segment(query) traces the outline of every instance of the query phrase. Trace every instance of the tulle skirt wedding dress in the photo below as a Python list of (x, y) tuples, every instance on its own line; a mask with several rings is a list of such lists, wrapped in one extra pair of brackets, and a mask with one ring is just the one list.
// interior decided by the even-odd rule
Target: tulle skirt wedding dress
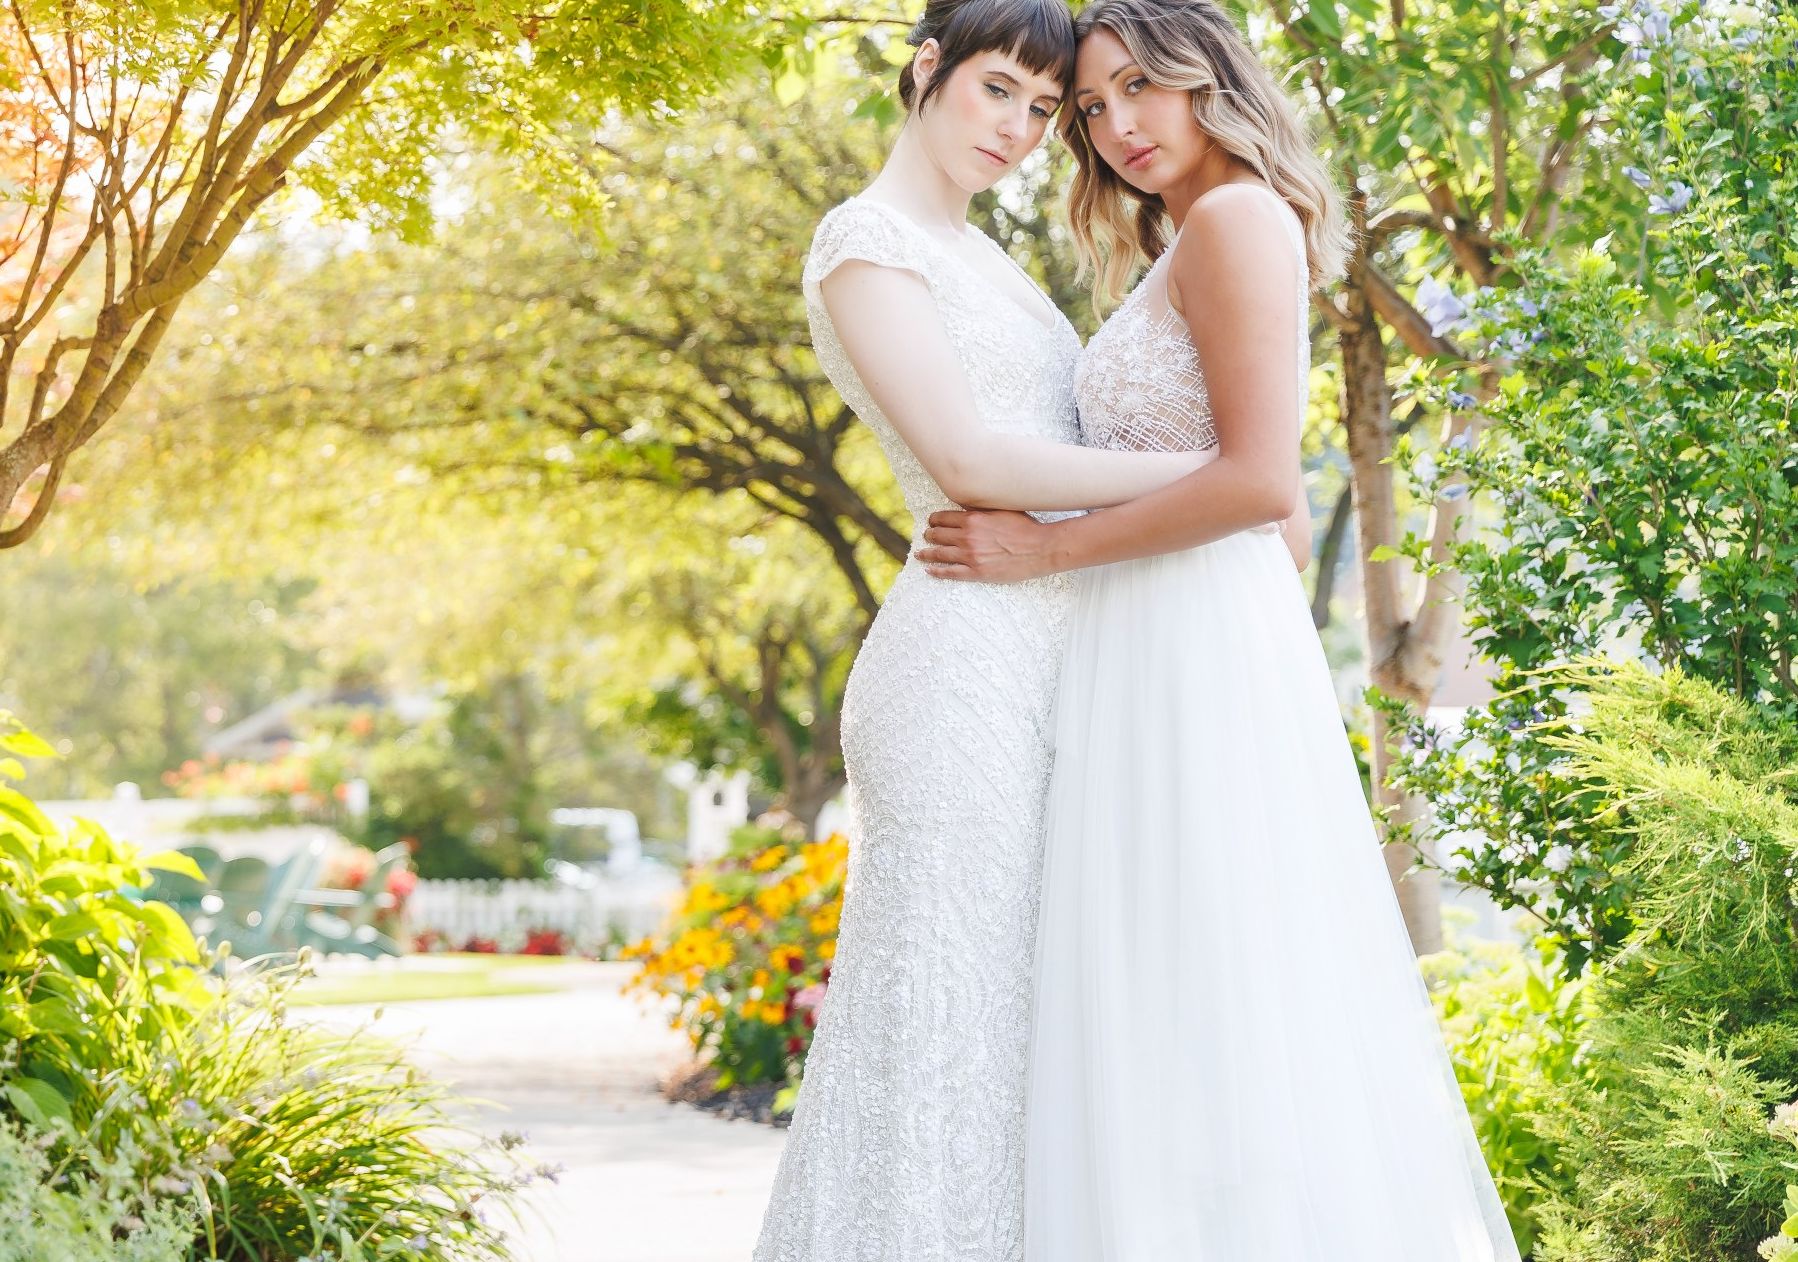
[[(1075, 591), (1056, 709), (1027, 1095), (1024, 1262), (1517, 1262), (1518, 1251), (1468, 1118), (1383, 862), (1319, 641), (1293, 564), (1277, 534), (1251, 530), (1189, 551), (1082, 571)], [(1202, 363), (1165, 287), (1167, 252), (1088, 344), (1075, 381), (1084, 440), (1095, 447), (1216, 450)], [(1304, 233), (1289, 206), (1261, 190), (1294, 245), (1300, 399), (1309, 370)]]
[(1076, 594), (1057, 709), (1027, 1111), (1026, 1262), (1514, 1262), (1519, 1255), (1468, 1119), (1387, 875), (1322, 654), (1293, 565), (1276, 535), (1249, 532), (1189, 551), (1086, 572)]

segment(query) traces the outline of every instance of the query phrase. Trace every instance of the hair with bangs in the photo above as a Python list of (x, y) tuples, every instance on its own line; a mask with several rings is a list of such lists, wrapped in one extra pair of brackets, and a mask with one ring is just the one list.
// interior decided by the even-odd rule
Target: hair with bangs
[[(1342, 273), (1352, 240), (1336, 187), (1288, 97), (1229, 17), (1213, 0), (1094, 0), (1075, 21), (1077, 39), (1103, 28), (1118, 37), (1146, 78), (1159, 87), (1188, 91), (1195, 121), (1208, 138), (1245, 164), (1289, 204), (1303, 227), (1311, 287), (1322, 287)], [(1169, 244), (1167, 213), (1161, 196), (1139, 192), (1103, 161), (1091, 140), (1085, 116), (1069, 95), (1058, 130), (1078, 161), (1069, 196), (1070, 221), (1081, 261), (1081, 274), (1095, 276), (1094, 306), (1117, 301), (1140, 262), (1157, 258)]]
[(1076, 45), (1073, 18), (1064, 0), (928, 0), (922, 17), (908, 34), (906, 42), (915, 47), (935, 38), (941, 50), (939, 62), (920, 95), (916, 88), (912, 64), (901, 70), (898, 87), (901, 100), (908, 111), (921, 109), (960, 63), (983, 52), (996, 51), (1012, 57), (1028, 71), (1056, 79), (1066, 93), (1072, 78)]

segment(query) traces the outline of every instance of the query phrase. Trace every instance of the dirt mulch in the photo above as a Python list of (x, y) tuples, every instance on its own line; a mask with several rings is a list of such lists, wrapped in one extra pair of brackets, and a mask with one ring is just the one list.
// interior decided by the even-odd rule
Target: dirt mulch
[(781, 1084), (741, 1085), (720, 1090), (716, 1084), (717, 1072), (708, 1066), (695, 1062), (682, 1067), (666, 1077), (661, 1084), (662, 1094), (673, 1102), (689, 1104), (730, 1120), (747, 1120), (780, 1128), (788, 1127), (791, 1113), (776, 1114), (773, 1109), (774, 1099), (783, 1088)]

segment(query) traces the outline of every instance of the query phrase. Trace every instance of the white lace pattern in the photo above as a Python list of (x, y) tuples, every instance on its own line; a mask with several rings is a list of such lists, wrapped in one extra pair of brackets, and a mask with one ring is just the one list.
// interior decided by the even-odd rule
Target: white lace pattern
[[(836, 961), (754, 1262), (1019, 1262), (1022, 1256), (1023, 1108), (1034, 928), (1039, 893), (1043, 810), (1050, 766), (1050, 720), (1071, 583), (1063, 576), (1004, 586), (939, 582), (908, 561), (889, 593), (852, 670), (844, 705), (843, 738), (856, 822)], [(914, 271), (927, 283), (973, 390), (981, 423), (995, 430), (1078, 442), (1072, 386), (1080, 339), (1046, 301), (1034, 315), (893, 208), (858, 197), (830, 212), (817, 229), (803, 276), (814, 347), (833, 385), (878, 436), (919, 528), (931, 511), (952, 506), (865, 390), (837, 338), (817, 285), (839, 262), (855, 258)]]

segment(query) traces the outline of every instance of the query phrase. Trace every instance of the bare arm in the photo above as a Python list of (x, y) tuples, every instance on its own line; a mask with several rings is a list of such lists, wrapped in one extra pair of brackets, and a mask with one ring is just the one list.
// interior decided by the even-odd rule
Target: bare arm
[(1198, 453), (1146, 453), (1097, 450), (1035, 437), (990, 432), (980, 424), (973, 393), (928, 289), (917, 273), (852, 259), (834, 268), (819, 286), (840, 340), (867, 390), (944, 493), (957, 502), (987, 507), (1044, 510), (1091, 508), (1118, 504), (1169, 484), (1198, 465)]
[(1170, 485), (1104, 511), (1057, 523), (1012, 522), (1003, 514), (934, 514), (921, 557), (939, 577), (1005, 581), (1193, 548), (1257, 526), (1287, 522), (1300, 506), (1298, 431), (1299, 384), (1289, 352), (1298, 335), (1298, 263), (1278, 211), (1260, 191), (1228, 185), (1205, 196), (1192, 208), (1171, 264), (1171, 278), (1181, 292), (1205, 296), (1188, 304), (1190, 330), (1206, 378), (1218, 443), (1216, 458)]
[(1310, 508), (1301, 494), (1300, 500), (1293, 513), (1281, 525), (1282, 538), (1298, 570), (1302, 572), (1307, 569), (1312, 558), (1313, 531)]

